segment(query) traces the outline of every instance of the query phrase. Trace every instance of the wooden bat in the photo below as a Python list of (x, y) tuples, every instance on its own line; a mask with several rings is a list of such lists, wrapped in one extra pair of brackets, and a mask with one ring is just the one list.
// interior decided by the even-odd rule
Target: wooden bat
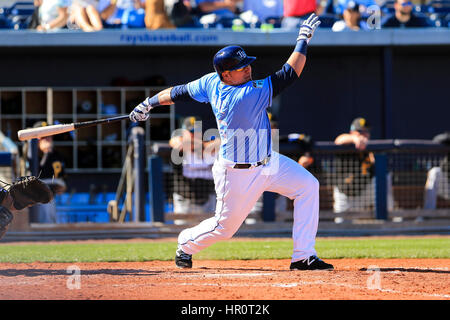
[(68, 124), (63, 124), (51, 125), (42, 127), (25, 129), (18, 131), (18, 140), (23, 141), (38, 138), (55, 135), (63, 133), (68, 132), (82, 128), (105, 124), (120, 121), (129, 118), (129, 115), (122, 115), (122, 116), (81, 122), (74, 123)]

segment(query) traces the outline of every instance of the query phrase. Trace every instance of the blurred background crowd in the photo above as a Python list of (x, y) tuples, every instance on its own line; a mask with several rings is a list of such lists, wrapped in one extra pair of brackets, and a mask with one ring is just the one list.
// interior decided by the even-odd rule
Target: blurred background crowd
[(32, 29), (43, 32), (64, 29), (77, 29), (88, 32), (116, 28), (146, 28), (151, 30), (177, 28), (201, 28), (230, 29), (237, 31), (248, 29), (258, 29), (268, 31), (274, 28), (296, 29), (305, 17), (314, 12), (319, 15), (322, 22), (320, 27), (337, 31), (350, 30), (354, 31), (387, 28), (421, 27), (450, 28), (450, 0), (33, 0), (0, 0), (0, 29)]

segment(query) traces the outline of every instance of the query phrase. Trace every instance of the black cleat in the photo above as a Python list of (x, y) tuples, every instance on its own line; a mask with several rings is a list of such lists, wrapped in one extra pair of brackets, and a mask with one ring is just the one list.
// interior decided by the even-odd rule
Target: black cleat
[(184, 253), (181, 248), (178, 248), (176, 252), (175, 263), (177, 267), (182, 268), (192, 268), (192, 255)]
[(322, 260), (320, 259), (316, 256), (310, 256), (309, 258), (301, 260), (294, 262), (291, 263), (290, 268), (292, 270), (334, 270), (334, 269), (333, 265), (326, 263)]

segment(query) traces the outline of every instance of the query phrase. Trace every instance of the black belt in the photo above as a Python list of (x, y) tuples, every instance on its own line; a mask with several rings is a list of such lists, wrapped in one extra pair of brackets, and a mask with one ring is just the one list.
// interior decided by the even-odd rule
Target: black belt
[(250, 164), (246, 163), (236, 164), (232, 167), (235, 169), (248, 169), (253, 166), (256, 167), (267, 164), (270, 158), (270, 156), (269, 156), (264, 159), (265, 160), (260, 161), (255, 164)]

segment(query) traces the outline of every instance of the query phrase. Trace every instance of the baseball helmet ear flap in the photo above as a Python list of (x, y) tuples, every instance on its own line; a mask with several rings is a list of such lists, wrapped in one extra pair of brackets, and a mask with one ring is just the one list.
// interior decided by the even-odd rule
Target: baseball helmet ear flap
[(224, 71), (231, 71), (242, 68), (250, 64), (257, 59), (255, 57), (247, 56), (244, 50), (239, 46), (227, 46), (216, 53), (213, 60), (214, 69), (218, 73), (220, 77)]

